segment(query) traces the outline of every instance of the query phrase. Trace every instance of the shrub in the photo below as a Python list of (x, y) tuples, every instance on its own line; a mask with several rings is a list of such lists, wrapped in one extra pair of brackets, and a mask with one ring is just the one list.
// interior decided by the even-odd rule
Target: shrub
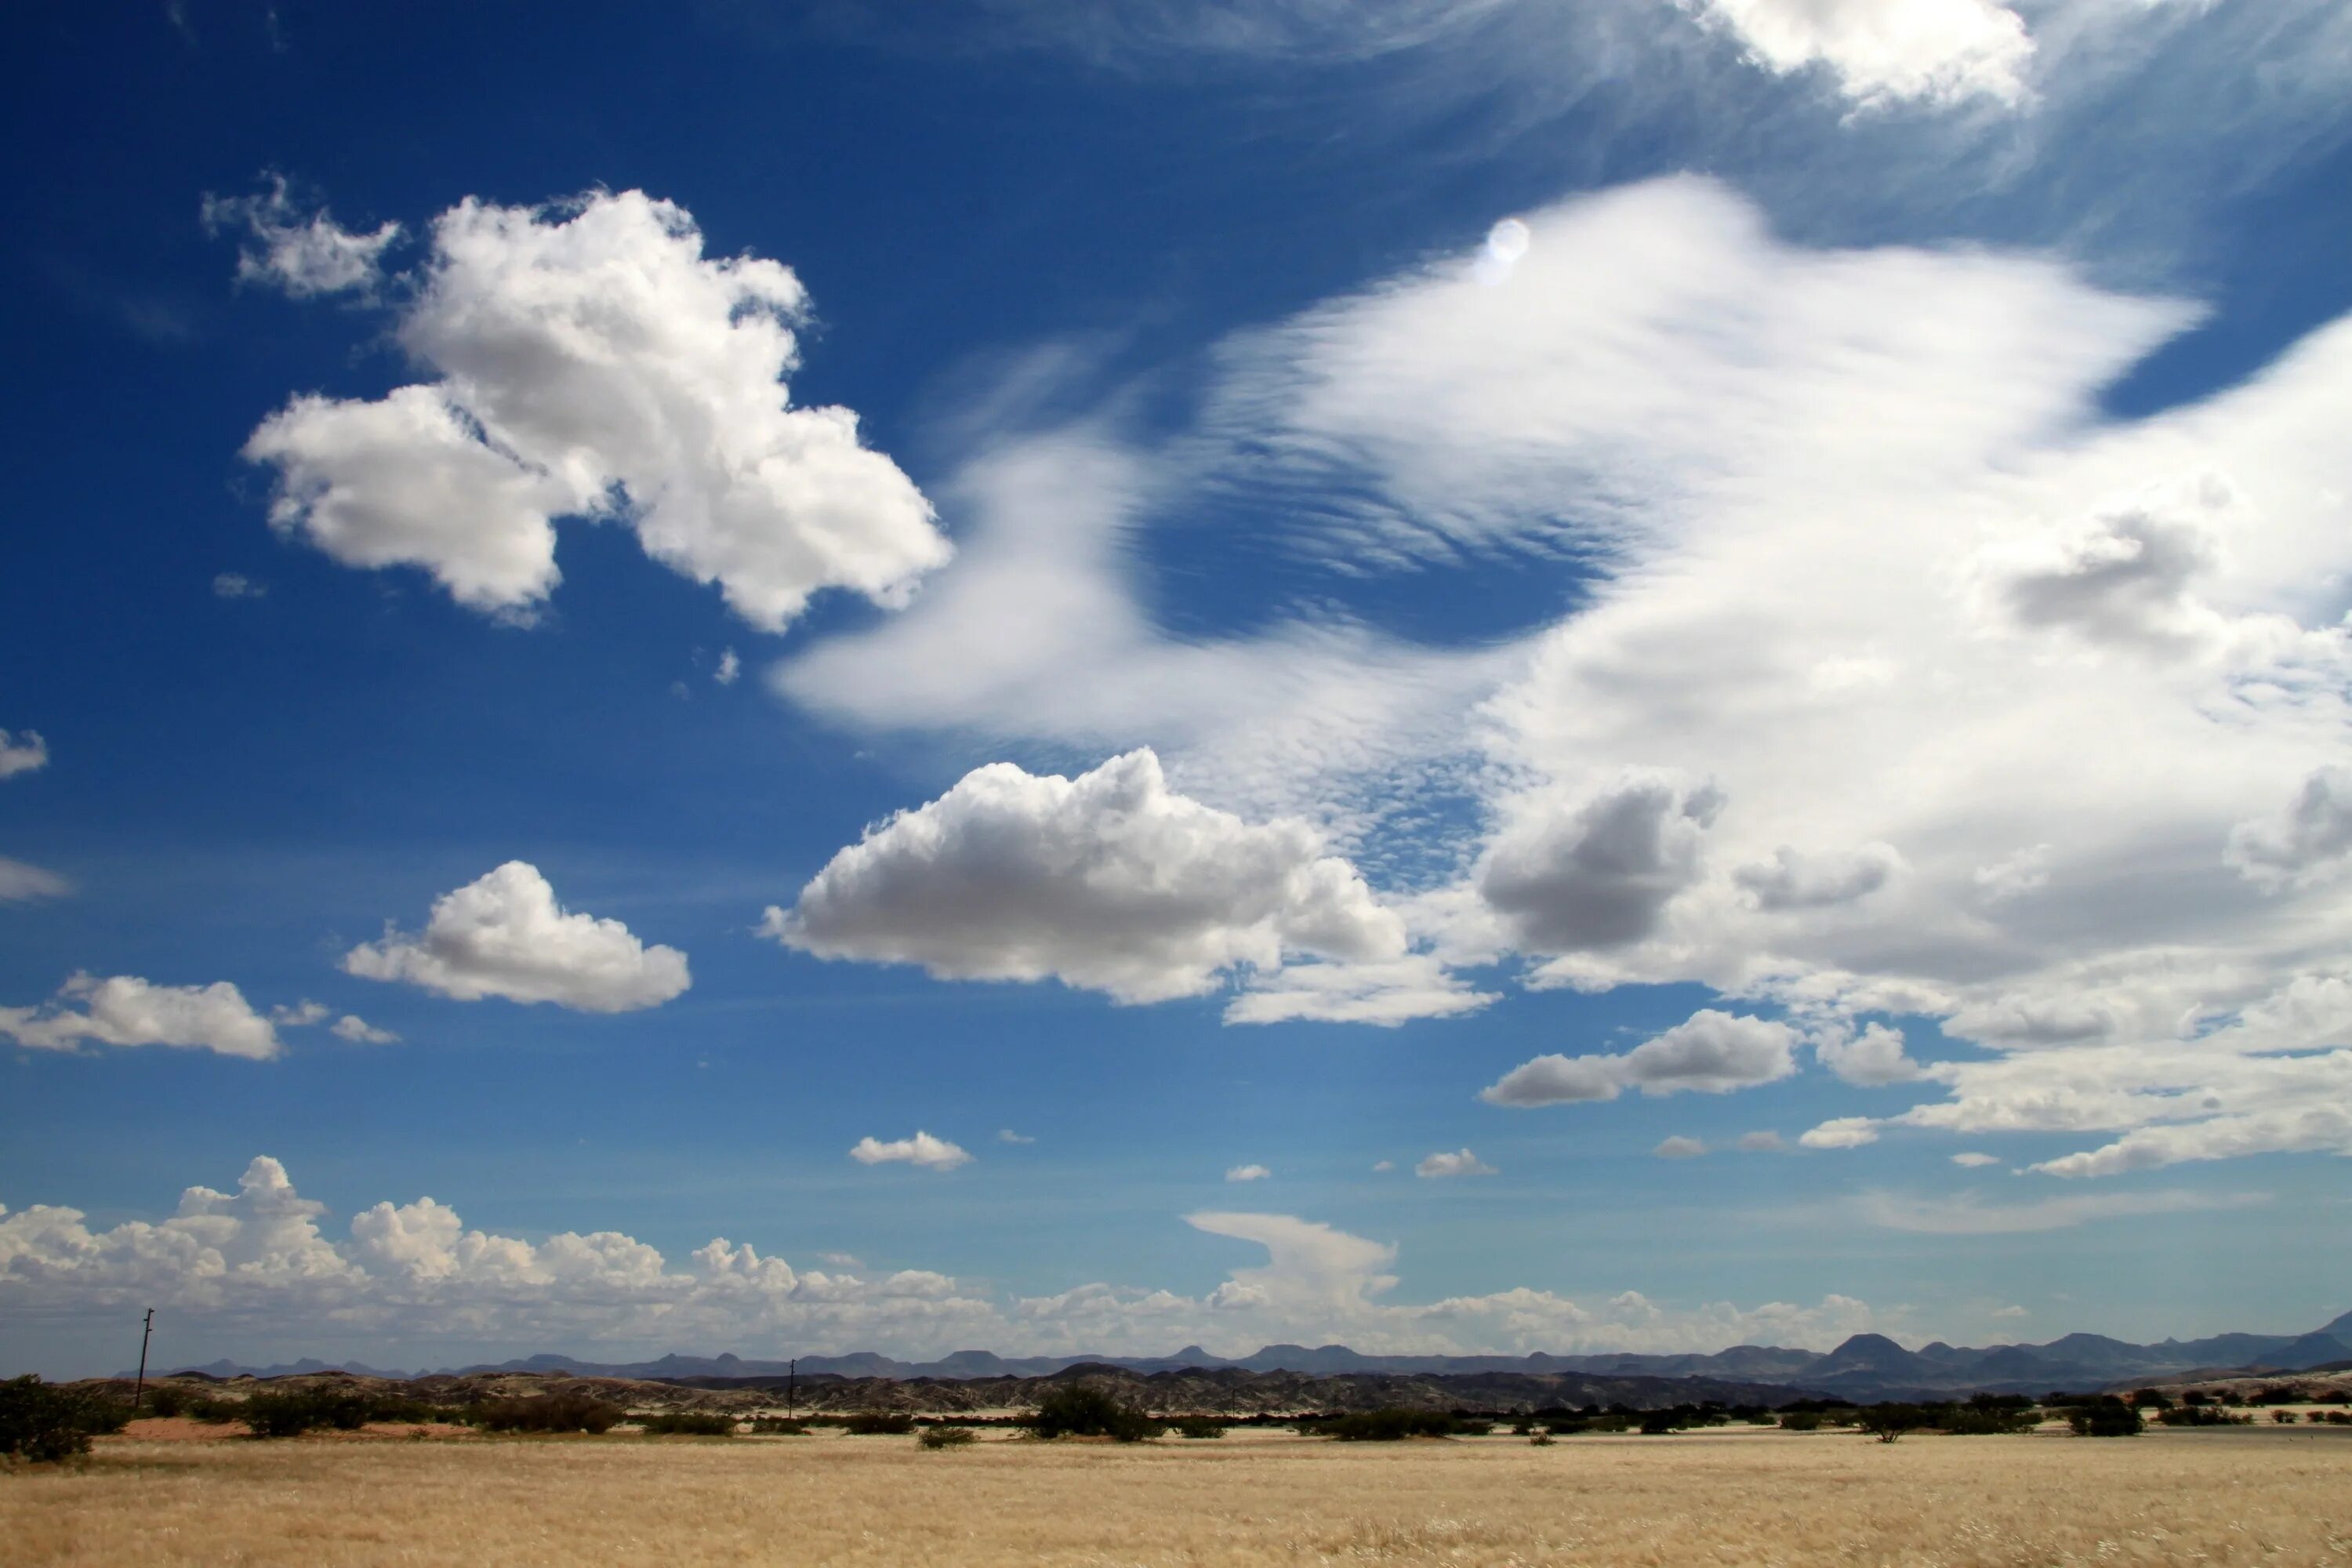
[(1444, 1437), (1455, 1435), (1462, 1426), (1453, 1415), (1443, 1412), (1391, 1408), (1351, 1414), (1299, 1423), (1299, 1430), (1307, 1435), (1326, 1436), (1343, 1441), (1398, 1441), (1414, 1437)]
[(2324, 1413), (2315, 1413), (2314, 1419), (2324, 1419), (2327, 1424), (2343, 1425), (2352, 1425), (2352, 1414), (2340, 1410), (2331, 1410)]
[(2131, 1394), (2131, 1402), (2135, 1407), (2146, 1411), (2151, 1410), (2159, 1411), (2171, 1408), (2174, 1403), (2159, 1390), (2152, 1388), (2142, 1388)]
[(2273, 1419), (2277, 1424), (2293, 1424), (2301, 1419), (2296, 1412), (2284, 1409), (2277, 1409), (2273, 1412)]
[(689, 1411), (676, 1411), (657, 1414), (639, 1418), (643, 1430), (652, 1436), (730, 1436), (735, 1433), (736, 1420), (731, 1416), (718, 1413)]
[(2249, 1425), (2252, 1417), (2233, 1414), (2211, 1405), (2184, 1405), (2179, 1407), (2159, 1412), (2156, 1418), (2160, 1424), (2169, 1426), (2211, 1426)]
[(1039, 1437), (1050, 1439), (1066, 1436), (1108, 1436), (1124, 1443), (1159, 1437), (1168, 1424), (1130, 1406), (1103, 1388), (1085, 1384), (1076, 1384), (1051, 1393), (1044, 1398), (1026, 1422)]
[(476, 1423), (490, 1431), (542, 1432), (585, 1432), (602, 1435), (625, 1417), (625, 1412), (618, 1405), (581, 1392), (502, 1399), (485, 1402), (472, 1415)]
[(1818, 1411), (1792, 1410), (1781, 1413), (1779, 1418), (1779, 1425), (1782, 1429), (1803, 1432), (1818, 1431), (1823, 1422), (1823, 1415)]
[(127, 1408), (82, 1392), (45, 1384), (37, 1375), (28, 1374), (0, 1383), (0, 1454), (39, 1463), (54, 1463), (89, 1452), (91, 1436), (119, 1431), (130, 1416)]
[(1538, 1431), (1529, 1439), (1531, 1446), (1554, 1446), (1555, 1439), (1546, 1431)]
[(842, 1418), (842, 1424), (850, 1435), (907, 1435), (914, 1430), (914, 1417), (905, 1412), (870, 1411), (848, 1414)]
[(2113, 1396), (2105, 1396), (2095, 1402), (2076, 1405), (2066, 1412), (2069, 1426), (2076, 1436), (2097, 1437), (2127, 1436), (2139, 1436), (2144, 1429), (2144, 1420), (2136, 1408)]
[(2020, 1435), (2032, 1431), (2038, 1424), (2038, 1411), (2021, 1400), (2012, 1403), (1997, 1402), (1979, 1396), (1967, 1404), (1927, 1407), (1928, 1424), (1948, 1435)]
[(1668, 1435), (1685, 1428), (1689, 1423), (1679, 1413), (1669, 1410), (1644, 1412), (1639, 1419), (1639, 1431), (1644, 1435)]
[(305, 1392), (264, 1390), (254, 1393), (246, 1400), (241, 1415), (254, 1437), (277, 1438), (294, 1436), (327, 1422), (324, 1402)]
[(351, 1431), (373, 1422), (425, 1422), (443, 1418), (447, 1412), (406, 1397), (356, 1389), (323, 1387), (306, 1390), (258, 1390), (238, 1406), (216, 1401), (184, 1402), (184, 1406), (205, 1419), (242, 1419), (257, 1437), (286, 1437), (320, 1426)]
[(923, 1430), (919, 1441), (923, 1447), (933, 1450), (971, 1445), (976, 1441), (976, 1436), (970, 1427), (959, 1426), (933, 1426)]
[(809, 1436), (809, 1426), (800, 1420), (785, 1417), (760, 1416), (753, 1418), (751, 1424), (753, 1434), (762, 1435)]
[(1173, 1428), (1180, 1436), (1188, 1439), (1220, 1439), (1225, 1436), (1227, 1428), (1225, 1422), (1216, 1417), (1204, 1415), (1191, 1415), (1179, 1418), (1173, 1424)]

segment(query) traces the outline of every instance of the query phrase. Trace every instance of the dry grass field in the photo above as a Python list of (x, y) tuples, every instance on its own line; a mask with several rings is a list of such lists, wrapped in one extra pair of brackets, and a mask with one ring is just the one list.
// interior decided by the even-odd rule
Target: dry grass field
[(1507, 1438), (1348, 1445), (1268, 1435), (1129, 1447), (991, 1439), (961, 1450), (924, 1452), (912, 1438), (298, 1440), (178, 1443), (115, 1438), (80, 1468), (0, 1476), (0, 1562), (121, 1568), (158, 1565), (517, 1564), (1921, 1564), (2176, 1563), (2352, 1564), (2352, 1442), (2332, 1432), (2158, 1433), (2137, 1439), (1915, 1436), (1888, 1447), (1853, 1436), (1762, 1432), (1564, 1439), (1546, 1448)]

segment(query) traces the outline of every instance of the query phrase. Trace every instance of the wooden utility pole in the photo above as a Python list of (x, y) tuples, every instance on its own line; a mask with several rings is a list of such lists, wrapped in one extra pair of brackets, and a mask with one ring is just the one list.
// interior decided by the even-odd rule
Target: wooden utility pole
[(793, 1418), (796, 1404), (796, 1358), (793, 1358), (788, 1361), (788, 1420)]
[(145, 1367), (147, 1363), (149, 1341), (152, 1336), (153, 1308), (146, 1310), (142, 1331), (142, 1350), (134, 1394), (134, 1410), (138, 1408), (143, 1400), (143, 1386)]

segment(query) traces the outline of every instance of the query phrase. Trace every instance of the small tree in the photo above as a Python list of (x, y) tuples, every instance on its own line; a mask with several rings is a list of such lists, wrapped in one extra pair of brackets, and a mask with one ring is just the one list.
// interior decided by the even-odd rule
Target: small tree
[(128, 1418), (128, 1409), (81, 1392), (46, 1384), (37, 1375), (27, 1374), (0, 1384), (0, 1456), (19, 1457), (36, 1463), (54, 1463), (88, 1453), (92, 1436), (119, 1431)]
[(1160, 1436), (1167, 1424), (1147, 1415), (1097, 1385), (1080, 1383), (1053, 1391), (1045, 1397), (1026, 1422), (1039, 1437), (1051, 1439), (1067, 1436), (1107, 1436), (1126, 1443)]
[(1894, 1443), (1906, 1432), (1926, 1428), (1932, 1424), (1927, 1413), (1915, 1405), (1902, 1404), (1882, 1404), (1861, 1409), (1857, 1424), (1862, 1431), (1875, 1436), (1882, 1443)]
[(2144, 1432), (2145, 1423), (2137, 1409), (2113, 1395), (2106, 1395), (2095, 1402), (2076, 1405), (2065, 1412), (2069, 1426), (2075, 1436), (2098, 1437), (2136, 1436)]

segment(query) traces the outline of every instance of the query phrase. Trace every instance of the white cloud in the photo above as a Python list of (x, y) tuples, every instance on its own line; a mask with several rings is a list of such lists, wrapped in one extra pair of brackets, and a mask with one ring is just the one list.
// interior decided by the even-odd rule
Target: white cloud
[(2015, 1320), (2026, 1318), (2032, 1315), (2029, 1310), (2021, 1305), (2008, 1305), (1994, 1310), (1990, 1315), (1996, 1320)]
[(1392, 1172), (1395, 1168), (1393, 1161), (1384, 1159), (1375, 1163), (1371, 1168), (1375, 1173), (1382, 1173)]
[(42, 868), (5, 857), (0, 857), (0, 902), (20, 902), (47, 898), (63, 897), (73, 893), (74, 886), (68, 879)]
[(1678, 1160), (1700, 1157), (1708, 1152), (1706, 1144), (1699, 1139), (1675, 1134), (1662, 1141), (1651, 1151), (1655, 1157)]
[(1794, 1074), (1796, 1032), (1785, 1024), (1704, 1009), (1622, 1055), (1542, 1056), (1523, 1063), (1483, 1091), (1480, 1098), (1493, 1104), (1523, 1107), (1615, 1099), (1625, 1089), (1635, 1088), (1651, 1096), (1689, 1090), (1720, 1094), (1774, 1081)]
[(1778, 848), (1770, 860), (1741, 867), (1733, 871), (1733, 880), (1764, 910), (1819, 909), (1850, 903), (1878, 890), (1901, 867), (1900, 856), (1888, 845), (1871, 845), (1851, 851), (1809, 854), (1784, 846)]
[[(1631, 1290), (1590, 1303), (1528, 1288), (1418, 1303), (1394, 1302), (1396, 1247), (1288, 1215), (1202, 1213), (1184, 1216), (1196, 1230), (1263, 1247), (1266, 1255), (1201, 1297), (1101, 1282), (1008, 1302), (938, 1273), (915, 1268), (866, 1277), (802, 1268), (722, 1237), (676, 1259), (623, 1233), (563, 1231), (536, 1241), (469, 1228), (453, 1208), (430, 1197), (362, 1208), (341, 1240), (328, 1234), (324, 1205), (299, 1194), (278, 1161), (255, 1158), (232, 1194), (192, 1185), (170, 1217), (92, 1230), (80, 1210), (43, 1205), (0, 1214), (0, 1309), (29, 1334), (44, 1322), (155, 1306), (170, 1313), (184, 1347), (236, 1337), (282, 1343), (331, 1325), (343, 1353), (385, 1362), (400, 1345), (433, 1358), (527, 1342), (602, 1347), (608, 1359), (633, 1359), (687, 1342), (733, 1344), (748, 1353), (871, 1349), (919, 1357), (983, 1343), (1013, 1353), (1164, 1353), (1169, 1344), (1199, 1341), (1242, 1353), (1268, 1342), (1346, 1342), (1373, 1353), (1714, 1351), (1735, 1342), (1829, 1346), (1856, 1331), (1895, 1329), (1898, 1321), (1837, 1295), (1815, 1304), (1664, 1306)], [(849, 1253), (815, 1255), (834, 1268), (859, 1268)]]
[(1434, 1152), (1417, 1162), (1415, 1174), (1423, 1178), (1491, 1175), (1498, 1173), (1495, 1167), (1486, 1164), (1466, 1147), (1459, 1151)]
[(1799, 1141), (1801, 1146), (1811, 1149), (1847, 1149), (1864, 1146), (1878, 1142), (1879, 1135), (1871, 1118), (1844, 1117), (1827, 1121), (1801, 1134)]
[(346, 973), (369, 979), (406, 982), (464, 1002), (495, 996), (526, 1004), (547, 1002), (583, 1011), (614, 1013), (659, 1005), (686, 991), (691, 983), (685, 953), (666, 945), (646, 946), (619, 921), (562, 910), (546, 879), (530, 863), (509, 860), (471, 883), (436, 899), (423, 932), (407, 935), (389, 926), (383, 940), (353, 948), (341, 961)]
[(722, 686), (730, 686), (739, 679), (740, 671), (740, 659), (734, 648), (729, 647), (723, 651), (713, 675), (714, 681)]
[(1323, 854), (1319, 835), (1298, 820), (1255, 826), (1169, 790), (1156, 755), (1139, 750), (1074, 778), (1033, 775), (1008, 763), (975, 769), (936, 802), (896, 815), (834, 858), (802, 891), (791, 912), (771, 907), (762, 931), (789, 946), (826, 958), (919, 963), (938, 978), (1033, 981), (1051, 977), (1137, 1004), (1209, 992), (1234, 968), (1274, 971), (1289, 952), (1374, 962), (1403, 956), (1403, 922), (1376, 900), (1348, 861)]
[(1696, 0), (1703, 16), (1735, 33), (1756, 65), (1782, 75), (1819, 65), (1832, 72), (1843, 95), (1866, 108), (1908, 100), (1945, 105), (1980, 96), (2011, 107), (2024, 100), (2034, 43), (2019, 15), (1991, 0)]
[(206, 231), (241, 230), (244, 239), (236, 272), (237, 281), (274, 287), (297, 299), (349, 291), (371, 292), (382, 282), (382, 256), (402, 237), (401, 226), (388, 221), (371, 234), (343, 230), (323, 207), (305, 216), (289, 195), (285, 179), (274, 177), (268, 194), (227, 199), (206, 195), (201, 210)]
[(1265, 1164), (1249, 1163), (1231, 1167), (1224, 1173), (1224, 1180), (1230, 1183), (1239, 1183), (1257, 1181), (1269, 1178), (1273, 1173)]
[(1230, 1003), (1223, 1016), (1231, 1024), (1265, 1024), (1297, 1020), (1370, 1024), (1391, 1026), (1417, 1019), (1460, 1016), (1481, 1009), (1498, 999), (1496, 994), (1477, 991), (1431, 955), (1413, 954), (1389, 962), (1293, 963), (1273, 973), (1252, 975), (1245, 990)]
[(345, 1014), (337, 1019), (329, 1031), (337, 1037), (350, 1043), (376, 1045), (398, 1043), (401, 1037), (396, 1032), (369, 1025), (356, 1015)]
[(0, 780), (43, 769), (50, 760), (47, 742), (38, 732), (28, 730), (14, 733), (0, 728)]
[(212, 581), (212, 589), (216, 597), (226, 599), (261, 598), (267, 595), (268, 585), (236, 573), (224, 572), (216, 574)]
[(277, 1005), (270, 1009), (270, 1021), (278, 1026), (307, 1026), (320, 1023), (331, 1016), (331, 1010), (323, 1004), (307, 998), (296, 1005)]
[(955, 1143), (918, 1130), (914, 1136), (885, 1142), (869, 1136), (862, 1138), (849, 1152), (851, 1158), (864, 1164), (901, 1163), (929, 1170), (951, 1170), (971, 1162), (973, 1156)]
[(555, 586), (552, 517), (615, 517), (630, 525), (647, 553), (697, 582), (717, 584), (730, 607), (754, 626), (780, 632), (820, 589), (847, 587), (887, 606), (905, 603), (917, 578), (951, 555), (923, 497), (888, 458), (863, 447), (850, 410), (789, 406), (782, 377), (795, 367), (806, 294), (790, 269), (760, 257), (705, 258), (702, 236), (685, 209), (632, 190), (539, 210), (465, 201), (435, 221), (431, 253), (396, 328), (401, 346), (438, 377), (370, 403), (299, 396), (256, 430), (245, 455), (279, 469), (273, 522), (350, 565), (420, 565), (468, 606), (527, 617)]
[(1882, 1086), (1912, 1081), (1923, 1077), (1920, 1066), (1906, 1055), (1905, 1038), (1901, 1031), (1874, 1022), (1854, 1035), (1841, 1026), (1828, 1026), (1813, 1042), (1818, 1060), (1843, 1081), (1868, 1086)]
[(282, 1047), (270, 1020), (255, 1012), (236, 986), (225, 981), (201, 986), (159, 985), (133, 976), (96, 977), (78, 973), (67, 981), (51, 1002), (36, 1007), (0, 1007), (0, 1035), (27, 1047), (70, 1051), (84, 1042), (117, 1047), (162, 1046), (205, 1049), (223, 1055), (258, 1060), (277, 1058)]
[(2339, 868), (2352, 847), (2352, 768), (2331, 764), (2315, 770), (2283, 810), (2237, 824), (2231, 832), (2225, 858), (2250, 880), (2273, 891), (2323, 879)]
[(1996, 1165), (2000, 1163), (1997, 1156), (1979, 1152), (1961, 1152), (1950, 1156), (1951, 1163), (1964, 1168), (1983, 1168)]
[(2068, 1195), (2011, 1203), (1987, 1202), (1972, 1192), (1939, 1198), (1909, 1197), (1885, 1194), (1866, 1194), (1859, 1205), (1867, 1221), (1885, 1228), (1938, 1235), (1993, 1235), (2047, 1231), (2120, 1217), (2226, 1210), (2267, 1202), (2262, 1194), (2213, 1194), (2178, 1190)]
[(1777, 1152), (1785, 1151), (1788, 1145), (1777, 1131), (1760, 1131), (1741, 1134), (1736, 1142), (1736, 1148), (1745, 1152)]
[(1013, 1130), (1008, 1128), (1000, 1130), (996, 1135), (998, 1142), (1009, 1144), (1020, 1145), (1034, 1144), (1038, 1141), (1034, 1136), (1022, 1134)]

